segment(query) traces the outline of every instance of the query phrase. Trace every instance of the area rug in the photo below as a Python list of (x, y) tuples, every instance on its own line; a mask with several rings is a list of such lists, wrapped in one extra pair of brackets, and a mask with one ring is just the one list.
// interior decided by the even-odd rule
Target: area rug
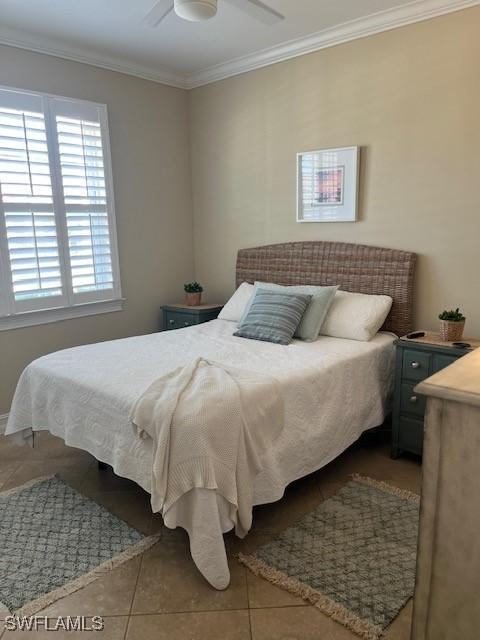
[(419, 496), (372, 479), (356, 475), (332, 497), (259, 549), (252, 555), (239, 554), (239, 559), (254, 573), (307, 601), (366, 640), (377, 640), (412, 596), (414, 588), (419, 509)]
[(145, 536), (92, 500), (82, 495), (56, 477), (49, 477), (35, 480), (16, 488), (0, 493), (0, 610), (21, 615), (32, 615), (57, 600), (79, 589), (150, 547), (158, 540), (158, 536)]

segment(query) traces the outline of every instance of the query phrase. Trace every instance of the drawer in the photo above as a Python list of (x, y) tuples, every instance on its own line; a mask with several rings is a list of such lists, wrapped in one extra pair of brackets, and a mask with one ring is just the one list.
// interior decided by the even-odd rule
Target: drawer
[(434, 354), (433, 360), (433, 364), (432, 373), (438, 372), (451, 364), (457, 360), (459, 356), (452, 356), (441, 354)]
[(409, 451), (421, 455), (423, 450), (423, 435), (424, 425), (423, 420), (416, 419), (407, 417), (402, 415), (399, 420), (398, 445), (399, 449)]
[(198, 316), (177, 312), (169, 311), (165, 313), (165, 324), (164, 329), (166, 330), (183, 328), (194, 325), (198, 324)]
[(426, 397), (416, 394), (414, 391), (415, 384), (405, 382), (401, 384), (400, 412), (403, 413), (411, 414), (421, 419), (424, 417), (426, 401)]
[(402, 371), (402, 378), (414, 381), (420, 381), (428, 377), (431, 359), (431, 354), (426, 352), (413, 350), (414, 349), (404, 349)]

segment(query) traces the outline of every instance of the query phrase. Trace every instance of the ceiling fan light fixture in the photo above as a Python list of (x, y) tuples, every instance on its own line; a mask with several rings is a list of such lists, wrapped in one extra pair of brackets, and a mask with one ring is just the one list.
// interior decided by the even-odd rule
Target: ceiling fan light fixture
[(174, 0), (174, 9), (176, 14), (181, 18), (190, 21), (196, 22), (206, 20), (213, 17), (217, 12), (217, 0)]

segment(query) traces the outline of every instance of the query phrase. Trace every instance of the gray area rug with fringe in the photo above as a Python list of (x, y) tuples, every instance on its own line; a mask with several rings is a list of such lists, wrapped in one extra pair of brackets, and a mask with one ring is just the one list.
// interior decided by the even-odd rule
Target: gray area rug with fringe
[(377, 640), (412, 596), (414, 589), (420, 496), (369, 478), (355, 476), (344, 487), (271, 541), (258, 549), (254, 555), (239, 555), (240, 561), (256, 574), (315, 605), (322, 611), (366, 640)]
[(82, 495), (56, 477), (35, 480), (19, 487), (0, 493), (0, 610), (18, 613), (24, 615), (32, 615), (60, 598), (81, 588), (112, 569), (147, 549), (157, 541), (158, 536), (145, 536), (92, 500)]

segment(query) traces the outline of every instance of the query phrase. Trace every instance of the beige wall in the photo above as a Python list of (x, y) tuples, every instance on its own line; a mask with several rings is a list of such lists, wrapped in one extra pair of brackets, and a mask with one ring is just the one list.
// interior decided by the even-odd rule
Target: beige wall
[(108, 106), (122, 286), (125, 299), (124, 311), (29, 328), (0, 332), (0, 414), (8, 412), (13, 391), (21, 370), (33, 359), (48, 352), (80, 344), (154, 331), (158, 326), (159, 304), (180, 297), (184, 280), (193, 278), (192, 233), (187, 95), (184, 91), (93, 67), (8, 47), (0, 47), (0, 84), (101, 102)]
[[(325, 50), (196, 89), (190, 95), (196, 277), (207, 287), (211, 299), (223, 300), (233, 291), (235, 254), (238, 248), (294, 240), (327, 239), (413, 250), (419, 254), (416, 289), (416, 326), (433, 329), (440, 309), (460, 305), (467, 316), (467, 333), (480, 335), (480, 36), (480, 8), (475, 8)], [(359, 223), (299, 224), (295, 222), (295, 155), (299, 150), (362, 145)]]

